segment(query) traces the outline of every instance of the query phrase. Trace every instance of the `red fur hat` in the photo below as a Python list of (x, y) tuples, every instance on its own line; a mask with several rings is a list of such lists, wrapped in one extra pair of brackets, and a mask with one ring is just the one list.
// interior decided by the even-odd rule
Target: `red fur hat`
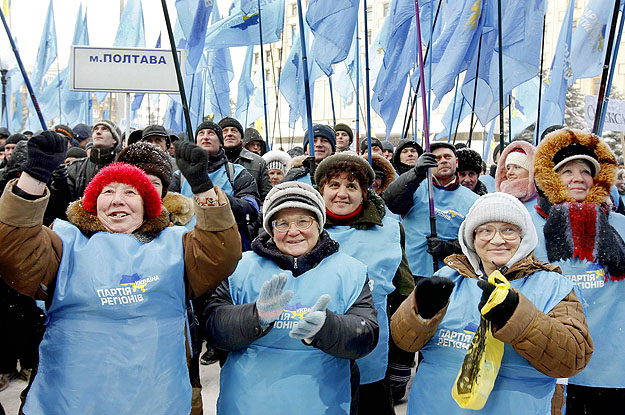
[(111, 183), (123, 183), (133, 187), (138, 191), (142, 198), (144, 206), (145, 214), (150, 218), (155, 218), (160, 215), (162, 206), (161, 197), (154, 186), (142, 170), (132, 165), (118, 162), (105, 167), (98, 172), (89, 183), (84, 192), (82, 203), (84, 209), (93, 215), (97, 215), (97, 199), (104, 187)]

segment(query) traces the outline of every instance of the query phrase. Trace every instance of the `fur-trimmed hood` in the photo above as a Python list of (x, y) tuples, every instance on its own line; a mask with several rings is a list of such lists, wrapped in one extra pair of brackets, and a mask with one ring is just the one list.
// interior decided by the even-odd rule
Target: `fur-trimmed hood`
[[(384, 157), (377, 154), (372, 154), (372, 166), (374, 170), (379, 170), (383, 172), (384, 176), (382, 183), (376, 192), (378, 195), (382, 194), (395, 179), (396, 178), (396, 174), (395, 170), (390, 162)], [(366, 153), (363, 157), (367, 158)]]
[(514, 151), (520, 149), (527, 155), (531, 164), (533, 164), (536, 148), (528, 142), (520, 140), (516, 140), (509, 144), (504, 150), (497, 165), (495, 176), (495, 190), (498, 192), (505, 192), (519, 198), (523, 203), (533, 198), (537, 195), (537, 191), (535, 181), (534, 169), (529, 169), (529, 174), (527, 183), (521, 179), (517, 181), (520, 183), (508, 183), (504, 186), (504, 190), (501, 189), (502, 182), (507, 181), (506, 174), (506, 160), (509, 154)]
[[(539, 195), (544, 196), (551, 205), (575, 201), (568, 193), (557, 172), (555, 172), (553, 159), (555, 154), (563, 148), (573, 143), (578, 143), (589, 148), (597, 155), (601, 170), (594, 178), (594, 184), (583, 202), (599, 204), (605, 203), (610, 196), (610, 190), (616, 179), (617, 168), (615, 156), (608, 146), (596, 135), (579, 130), (564, 128), (553, 132), (547, 135), (537, 148), (534, 158), (534, 176)], [(504, 165), (500, 160), (499, 166)]]
[(303, 162), (307, 159), (308, 155), (301, 155), (296, 157), (295, 157), (292, 159), (291, 168), (294, 168), (303, 167)]
[(192, 199), (179, 193), (169, 191), (163, 200), (163, 207), (169, 212), (172, 225), (186, 225), (193, 218), (195, 211), (194, 203)]
[[(66, 213), (69, 221), (80, 229), (83, 234), (90, 237), (97, 232), (108, 232), (96, 216), (86, 211), (82, 205), (82, 199), (73, 202), (69, 205)], [(153, 219), (146, 219), (143, 223), (132, 235), (142, 242), (149, 242), (158, 236), (162, 230), (169, 226), (170, 222), (169, 212), (163, 207), (160, 215)]]

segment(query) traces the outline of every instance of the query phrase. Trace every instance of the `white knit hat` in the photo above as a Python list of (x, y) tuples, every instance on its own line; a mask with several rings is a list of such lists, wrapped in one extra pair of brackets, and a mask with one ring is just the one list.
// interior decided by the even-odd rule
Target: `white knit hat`
[(280, 150), (271, 150), (263, 155), (262, 158), (266, 161), (268, 170), (280, 170), (285, 175), (290, 168), (291, 164), (291, 158), (288, 153)]
[(504, 265), (508, 268), (531, 253), (536, 247), (538, 240), (536, 231), (527, 208), (514, 196), (500, 192), (485, 194), (474, 202), (459, 230), (458, 237), (462, 252), (466, 255), (477, 274), (481, 276), (480, 259), (475, 251), (474, 240), (474, 232), (477, 227), (487, 222), (501, 222), (508, 223), (518, 226), (521, 230), (521, 242), (517, 250), (510, 260)]
[(520, 148), (514, 150), (507, 155), (505, 162), (505, 168), (512, 164), (517, 165), (523, 168), (528, 171), (532, 171), (532, 165), (531, 167), (530, 159), (526, 153)]
[(325, 203), (321, 194), (310, 185), (300, 182), (291, 181), (280, 183), (272, 188), (265, 198), (263, 206), (263, 227), (268, 234), (273, 235), (271, 223), (272, 218), (280, 211), (287, 208), (301, 208), (310, 211), (316, 218), (320, 229), (323, 229), (326, 218), (326, 214)]

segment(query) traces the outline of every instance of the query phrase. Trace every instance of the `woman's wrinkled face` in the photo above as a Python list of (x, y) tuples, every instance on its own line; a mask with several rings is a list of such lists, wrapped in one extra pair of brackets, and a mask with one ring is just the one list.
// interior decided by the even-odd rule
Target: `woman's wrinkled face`
[(518, 165), (514, 164), (510, 164), (506, 166), (506, 179), (510, 181), (529, 177), (529, 171), (526, 169)]
[(559, 168), (557, 172), (560, 176), (563, 185), (566, 186), (568, 194), (577, 202), (583, 202), (588, 194), (594, 183), (594, 181), (591, 168), (587, 162), (580, 160), (572, 160)]
[(162, 195), (163, 186), (162, 182), (160, 178), (154, 175), (150, 174), (146, 174), (146, 175), (156, 189), (159, 195)]
[(349, 178), (347, 173), (343, 173), (328, 180), (321, 189), (321, 193), (325, 202), (327, 210), (336, 215), (342, 216), (347, 215), (355, 211), (363, 203), (363, 192), (358, 180)]
[(277, 169), (272, 169), (268, 172), (270, 180), (272, 186), (275, 186), (281, 182), (284, 177), (284, 174), (281, 170)]
[[(310, 211), (300, 208), (287, 208), (278, 212), (273, 218), (272, 223), (273, 238), (277, 247), (282, 253), (296, 257), (300, 256), (311, 251), (316, 245), (318, 241), (320, 233), (319, 225)], [(288, 229), (285, 231), (278, 230), (274, 224), (284, 224), (288, 222)], [(300, 229), (304, 223), (310, 223), (311, 217), (313, 224), (306, 229)]]
[(511, 259), (518, 249), (521, 241), (521, 231), (519, 227), (515, 225), (503, 222), (488, 222), (477, 227), (474, 232), (474, 241), (475, 251), (481, 260), (485, 270), (488, 274), (492, 270), (505, 265)]
[(137, 189), (129, 185), (122, 183), (110, 183), (103, 188), (97, 199), (97, 217), (104, 227), (109, 231), (115, 233), (132, 233), (144, 222), (144, 206), (142, 198)]

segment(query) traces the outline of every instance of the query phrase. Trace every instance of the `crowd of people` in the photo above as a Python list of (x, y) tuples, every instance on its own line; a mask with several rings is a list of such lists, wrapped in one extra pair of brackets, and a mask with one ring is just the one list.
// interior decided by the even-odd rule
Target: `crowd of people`
[[(621, 317), (625, 311), (625, 242), (624, 176), (612, 151), (597, 135), (561, 126), (548, 127), (538, 146), (518, 139), (495, 149), (491, 166), (473, 149), (443, 141), (432, 142), (427, 152), (417, 141), (359, 140), (348, 124), (315, 124), (301, 147), (270, 149), (260, 133), (230, 117), (200, 122), (190, 137), (153, 124), (125, 136), (112, 120), (14, 134), (0, 127), (0, 322), (4, 336), (0, 353), (0, 391), (19, 378), (26, 382), (20, 414), (203, 414), (199, 364), (221, 365), (217, 414), (358, 414), (395, 415), (395, 403), (407, 399), (408, 414), (456, 414), (471, 412), (455, 403), (451, 391), (478, 327), (488, 323), (493, 337), (504, 344), (500, 368), (481, 414), (598, 414), (625, 401), (625, 362), (618, 351), (625, 340)], [(482, 315), (481, 310), (495, 291), (492, 275), (503, 275), (511, 287), (498, 305)]]

